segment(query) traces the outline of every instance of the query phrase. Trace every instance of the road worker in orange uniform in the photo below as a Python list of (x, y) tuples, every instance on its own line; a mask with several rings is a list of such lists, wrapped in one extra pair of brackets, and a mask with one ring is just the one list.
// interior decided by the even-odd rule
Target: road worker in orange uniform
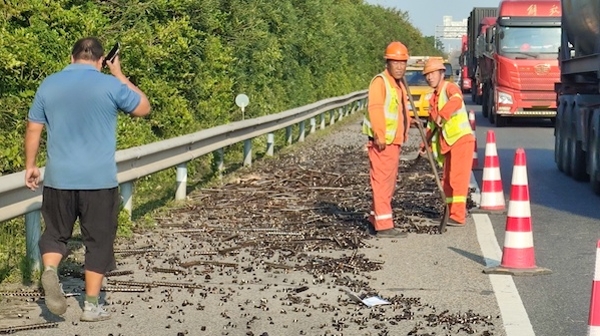
[(425, 64), (423, 72), (429, 85), (435, 90), (429, 101), (430, 107), (427, 128), (428, 138), (435, 129), (436, 131), (430, 145), (435, 158), (439, 165), (443, 167), (443, 187), (449, 209), (449, 226), (464, 226), (466, 219), (466, 203), (472, 166), (472, 158), (475, 139), (470, 124), (460, 88), (455, 84), (444, 80), (445, 67), (441, 59), (429, 59)]
[(362, 133), (367, 135), (369, 140), (367, 145), (370, 164), (370, 179), (373, 195), (373, 202), (370, 220), (378, 236), (391, 238), (406, 237), (406, 233), (394, 227), (393, 214), (391, 203), (395, 188), (398, 171), (401, 146), (406, 140), (411, 119), (408, 113), (407, 89), (402, 85), (401, 80), (405, 73), (409, 55), (407, 47), (399, 42), (391, 42), (387, 47), (385, 52), (386, 68), (383, 72), (375, 76), (371, 82), (368, 94), (368, 112), (364, 117)]

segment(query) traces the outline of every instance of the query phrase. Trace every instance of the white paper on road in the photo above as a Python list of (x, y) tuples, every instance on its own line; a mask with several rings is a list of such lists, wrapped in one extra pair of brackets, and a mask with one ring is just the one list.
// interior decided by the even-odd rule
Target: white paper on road
[(350, 299), (357, 303), (361, 303), (369, 307), (372, 307), (378, 305), (390, 304), (391, 303), (377, 296), (369, 297), (364, 299), (360, 299), (360, 297), (356, 294), (348, 290), (345, 290), (346, 294), (348, 295)]

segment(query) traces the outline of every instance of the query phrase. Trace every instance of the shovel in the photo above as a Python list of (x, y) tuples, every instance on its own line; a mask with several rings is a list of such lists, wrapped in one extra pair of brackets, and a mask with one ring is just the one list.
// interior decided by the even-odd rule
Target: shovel
[[(408, 92), (409, 101), (411, 105), (415, 120), (417, 120), (417, 125), (422, 139), (425, 145), (426, 153), (437, 185), (439, 190), (441, 199), (445, 207), (443, 216), (439, 225), (439, 230), (442, 234), (448, 222), (449, 214), (449, 207), (446, 202), (446, 198), (438, 173), (434, 159), (433, 154), (430, 149), (427, 145), (429, 142), (415, 106), (408, 84), (405, 77), (403, 77), (402, 80), (405, 87)], [(437, 128), (430, 134), (433, 136), (434, 132)]]

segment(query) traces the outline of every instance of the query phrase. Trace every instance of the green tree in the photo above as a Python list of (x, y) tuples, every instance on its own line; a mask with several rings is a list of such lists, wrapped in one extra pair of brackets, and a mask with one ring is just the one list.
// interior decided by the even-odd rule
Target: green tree
[(246, 111), (247, 118), (278, 112), (326, 98), (366, 88), (371, 78), (383, 68), (383, 51), (388, 43), (395, 40), (403, 41), (413, 55), (440, 55), (442, 45), (434, 45), (431, 37), (425, 37), (410, 22), (407, 12), (367, 4), (360, 0), (204, 0), (4, 0), (0, 5), (0, 152), (0, 174), (6, 174), (23, 169), (22, 143), (27, 112), (37, 87), (46, 76), (65, 67), (69, 62), (69, 53), (74, 40), (86, 36), (98, 36), (108, 48), (118, 40), (122, 46), (122, 62), (125, 73), (149, 95), (154, 111), (145, 121), (121, 116), (118, 125), (118, 148), (122, 149), (190, 133), (241, 119), (233, 98), (239, 93), (245, 92), (253, 101)]

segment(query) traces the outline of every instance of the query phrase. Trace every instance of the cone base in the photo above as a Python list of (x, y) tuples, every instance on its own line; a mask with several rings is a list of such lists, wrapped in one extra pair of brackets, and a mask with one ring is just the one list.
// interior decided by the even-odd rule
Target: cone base
[(505, 214), (507, 213), (507, 209), (506, 208), (496, 209), (487, 209), (477, 208), (473, 208), (469, 210), (469, 212), (479, 214)]
[(501, 267), (503, 266), (493, 267), (484, 269), (482, 273), (489, 274), (511, 275), (516, 276), (530, 276), (551, 274), (553, 272), (549, 269), (540, 267), (520, 269)]

